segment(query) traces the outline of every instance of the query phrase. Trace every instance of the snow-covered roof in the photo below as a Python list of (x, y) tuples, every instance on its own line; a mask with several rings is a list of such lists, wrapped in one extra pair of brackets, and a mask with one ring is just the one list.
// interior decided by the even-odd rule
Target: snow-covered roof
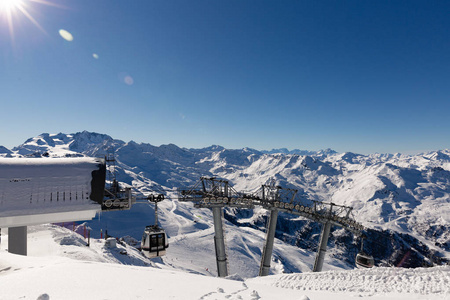
[(100, 210), (100, 206), (105, 180), (105, 165), (102, 159), (83, 157), (85, 158), (0, 158), (0, 227), (10, 227), (53, 222), (83, 220), (94, 218), (96, 212)]

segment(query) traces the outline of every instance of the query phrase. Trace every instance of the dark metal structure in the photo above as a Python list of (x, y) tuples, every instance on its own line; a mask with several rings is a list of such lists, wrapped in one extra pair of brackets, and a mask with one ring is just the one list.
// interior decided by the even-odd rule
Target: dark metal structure
[(108, 174), (108, 179), (105, 184), (104, 193), (102, 204), (102, 210), (105, 211), (126, 210), (130, 209), (132, 205), (137, 201), (132, 195), (132, 190), (128, 187), (122, 188), (116, 178), (116, 161), (113, 153), (108, 153), (105, 157), (105, 161), (107, 166)]
[(259, 276), (269, 275), (271, 257), (273, 248), (278, 212), (284, 212), (304, 217), (323, 224), (319, 248), (317, 253), (313, 271), (318, 272), (322, 270), (328, 239), (332, 226), (342, 227), (358, 236), (362, 235), (363, 226), (354, 219), (351, 207), (317, 201), (313, 201), (313, 205), (306, 205), (296, 198), (297, 190), (277, 186), (273, 183), (264, 185), (254, 193), (246, 193), (238, 192), (225, 180), (212, 177), (201, 177), (199, 181), (191, 188), (177, 190), (180, 201), (188, 201), (193, 202), (196, 208), (212, 208), (215, 228), (215, 239), (216, 258), (219, 277), (224, 277), (228, 275), (227, 259), (223, 231), (223, 207), (231, 207), (252, 209), (256, 206), (260, 206), (268, 210), (270, 214), (265, 243), (262, 254)]

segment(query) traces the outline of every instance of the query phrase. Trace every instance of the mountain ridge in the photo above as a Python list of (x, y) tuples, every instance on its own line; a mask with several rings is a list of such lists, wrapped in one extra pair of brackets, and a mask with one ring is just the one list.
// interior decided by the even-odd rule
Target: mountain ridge
[[(72, 138), (74, 144), (70, 146), (70, 150), (76, 151), (81, 150), (80, 145), (83, 145), (83, 142), (88, 143), (94, 143), (110, 141), (118, 142), (121, 144), (133, 143), (138, 144), (149, 144), (147, 143), (137, 143), (132, 140), (128, 142), (117, 140), (106, 134), (92, 132), (86, 131), (69, 134), (59, 133), (57, 134), (43, 133), (35, 137), (29, 138), (22, 144), (13, 148), (12, 151), (19, 151), (19, 154), (25, 155), (30, 154), (31, 151), (42, 151), (45, 147), (45, 145), (52, 147), (56, 145), (55, 140), (58, 142), (62, 141), (66, 142)], [(168, 144), (163, 144), (159, 146), (152, 146), (155, 147), (169, 147), (174, 146), (178, 148), (194, 152), (228, 150), (245, 150), (267, 154), (275, 154), (279, 153), (286, 154), (311, 155), (325, 155), (338, 153), (330, 148), (316, 151), (294, 149), (290, 150), (284, 148), (268, 150), (258, 150), (246, 147), (239, 149), (226, 149), (225, 147), (218, 145), (213, 145), (202, 148), (193, 148), (179, 147), (174, 144), (170, 143)], [(1, 147), (9, 151), (6, 147), (0, 146)], [(29, 151), (24, 151), (24, 148), (28, 149)]]
[[(215, 145), (200, 149), (181, 148), (173, 144), (157, 146), (151, 144), (119, 141), (107, 135), (84, 131), (76, 134), (43, 134), (27, 140), (24, 144), (15, 147), (10, 155), (26, 155), (71, 156), (83, 155), (100, 157), (113, 152), (117, 161), (117, 176), (120, 181), (133, 187), (135, 192), (144, 194), (156, 190), (164, 191), (194, 185), (201, 176), (215, 176), (229, 180), (237, 191), (253, 191), (269, 180), (274, 180), (277, 185), (298, 190), (297, 197), (306, 204), (316, 200), (354, 207), (354, 217), (366, 227), (368, 236), (377, 237), (366, 243), (379, 253), (373, 253), (378, 263), (386, 265), (396, 263), (409, 251), (415, 255), (409, 266), (416, 266), (436, 263), (450, 259), (450, 150), (441, 150), (415, 155), (389, 154), (377, 154), (363, 155), (349, 152), (339, 153), (332, 151), (317, 152), (313, 155), (303, 155), (292, 153), (267, 153), (249, 148), (229, 149)], [(320, 233), (320, 226), (314, 225), (308, 220), (298, 220), (287, 215), (281, 215), (277, 229), (277, 237), (295, 245), (314, 251), (314, 245), (304, 241)], [(263, 230), (263, 223), (266, 218), (263, 211), (256, 210), (245, 214), (234, 210), (226, 210), (225, 215), (231, 223), (241, 226), (249, 226)], [(342, 247), (349, 247), (348, 252), (358, 248), (347, 233), (334, 229), (330, 243)], [(384, 239), (389, 243), (388, 252), (379, 247), (376, 241)], [(351, 258), (343, 251), (333, 254), (341, 257), (343, 261), (350, 262)], [(253, 221), (241, 223), (244, 219)]]

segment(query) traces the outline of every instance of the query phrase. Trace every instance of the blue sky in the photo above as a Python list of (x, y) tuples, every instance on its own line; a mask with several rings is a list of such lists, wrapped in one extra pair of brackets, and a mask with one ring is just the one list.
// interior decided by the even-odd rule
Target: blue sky
[[(313, 150), (331, 148), (340, 152), (349, 151), (361, 153), (388, 152), (410, 153), (450, 148), (449, 101), (450, 85), (450, 1), (233, 1), (107, 0), (47, 1), (52, 5), (22, 0), (22, 6), (35, 21), (31, 21), (19, 10), (12, 11), (12, 36), (4, 11), (0, 13), (0, 96), (2, 115), (0, 122), (0, 145), (11, 148), (40, 133), (71, 133), (86, 130), (109, 134), (115, 138), (158, 145), (172, 143), (182, 147), (197, 148), (218, 144), (228, 148), (270, 149), (283, 147)], [(64, 40), (59, 33), (62, 28), (72, 34), (73, 41)]]

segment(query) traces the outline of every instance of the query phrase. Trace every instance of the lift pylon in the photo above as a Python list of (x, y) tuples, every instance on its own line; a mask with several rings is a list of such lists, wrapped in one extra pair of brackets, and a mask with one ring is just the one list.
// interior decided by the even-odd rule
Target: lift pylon
[(270, 210), (269, 223), (267, 230), (266, 238), (265, 243), (262, 254), (260, 267), (259, 276), (265, 276), (269, 275), (271, 258), (273, 250), (274, 238), (275, 238), (276, 226), (278, 215), (278, 211), (279, 210), (275, 209)]
[(216, 206), (212, 208), (214, 223), (215, 235), (214, 237), (217, 267), (219, 277), (224, 277), (228, 276), (228, 270), (227, 257), (225, 245), (225, 241), (223, 227), (223, 210), (220, 206)]
[(331, 228), (331, 224), (330, 222), (326, 222), (323, 226), (321, 235), (319, 247), (316, 256), (315, 263), (313, 268), (313, 272), (320, 272), (322, 269), (326, 251), (327, 247), (327, 244)]

